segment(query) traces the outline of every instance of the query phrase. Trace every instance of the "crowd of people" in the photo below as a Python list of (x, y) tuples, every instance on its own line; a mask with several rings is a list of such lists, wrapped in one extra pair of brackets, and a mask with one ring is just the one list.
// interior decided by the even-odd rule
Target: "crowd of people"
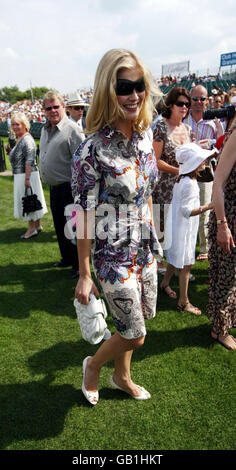
[[(10, 125), (11, 115), (16, 112), (23, 112), (27, 117), (30, 122), (39, 122), (46, 123), (46, 118), (43, 105), (43, 99), (36, 99), (34, 100), (29, 100), (19, 101), (12, 104), (8, 102), (0, 101), (0, 123), (7, 121)], [(161, 86), (180, 85), (182, 80), (195, 80), (192, 83), (192, 88), (201, 82), (215, 81), (219, 76), (210, 76), (198, 77), (194, 74), (189, 74), (185, 77), (175, 76), (174, 77), (170, 76), (163, 77), (153, 80), (157, 86)], [(231, 96), (236, 94), (236, 85), (234, 84), (226, 91), (216, 85), (209, 97), (209, 108), (217, 108), (227, 106), (230, 102)], [(89, 90), (83, 89), (78, 89), (77, 92), (85, 103), (91, 104), (93, 94), (93, 90), (91, 87)], [(69, 98), (69, 94), (64, 94), (63, 97), (65, 104)]]
[[(11, 115), (17, 112), (22, 112), (26, 115), (27, 119), (31, 122), (39, 122), (46, 123), (46, 118), (43, 103), (43, 99), (37, 99), (33, 100), (29, 100), (19, 101), (12, 104), (8, 102), (0, 101), (0, 122), (8, 122), (10, 128)], [(77, 91), (85, 103), (90, 104), (92, 99), (92, 88), (88, 91), (82, 89)], [(62, 95), (65, 103), (67, 102), (69, 95)]]
[(217, 75), (197, 75), (194, 73), (188, 73), (188, 74), (184, 76), (176, 75), (172, 76), (172, 75), (163, 76), (159, 79), (156, 79), (156, 84), (160, 86), (169, 86), (175, 84), (180, 84), (182, 80), (183, 81), (189, 81), (191, 80), (193, 86), (202, 82), (214, 82), (220, 80), (224, 79), (223, 78), (219, 72)]
[[(236, 325), (235, 301), (236, 297), (235, 202), (236, 178), (236, 119), (231, 119), (226, 125), (217, 118), (204, 120), (204, 112), (209, 106), (208, 90), (202, 85), (195, 85), (190, 91), (177, 85), (164, 98), (151, 73), (141, 59), (129, 50), (111, 49), (101, 59), (96, 74), (91, 103), (76, 92), (65, 99), (56, 91), (48, 91), (41, 104), (47, 120), (40, 137), (39, 172), (35, 160), (36, 152), (29, 132), (28, 121), (24, 112), (13, 113), (11, 118), (16, 137), (14, 149), (8, 149), (13, 169), (16, 207), (25, 189), (33, 183), (33, 176), (39, 178), (50, 187), (50, 205), (61, 256), (55, 267), (72, 266), (71, 278), (79, 277), (74, 294), (80, 304), (88, 305), (91, 292), (97, 296), (99, 292), (91, 273), (91, 260), (96, 278), (108, 304), (117, 331), (100, 346), (95, 355), (84, 358), (82, 391), (87, 400), (94, 406), (99, 401), (98, 384), (101, 368), (106, 362), (114, 360), (115, 368), (110, 380), (112, 386), (130, 394), (134, 399), (145, 400), (150, 398), (150, 394), (145, 388), (134, 383), (131, 378), (131, 360), (135, 349), (143, 345), (146, 334), (145, 320), (155, 318), (157, 298), (157, 275), (161, 268), (164, 276), (160, 286), (164, 293), (175, 301), (177, 294), (169, 285), (175, 270), (179, 277), (179, 296), (175, 309), (199, 316), (202, 312), (190, 303), (188, 292), (191, 266), (195, 263), (196, 240), (199, 233), (200, 250), (199, 261), (209, 259), (211, 280), (207, 313), (213, 324), (211, 336), (228, 349), (236, 351), (236, 340), (228, 331)], [(42, 228), (40, 220), (47, 210), (40, 185), (34, 189), (44, 209), (39, 214), (29, 214), (27, 220), (32, 220), (23, 238), (36, 237)], [(68, 237), (65, 229), (69, 215), (74, 217), (77, 230), (76, 243), (74, 237)], [(155, 121), (156, 105), (162, 101), (161, 111)], [(211, 175), (210, 179), (202, 180), (207, 167)], [(236, 106), (232, 91), (231, 104)], [(14, 217), (23, 217), (18, 211)], [(86, 111), (86, 124), (83, 118)]]

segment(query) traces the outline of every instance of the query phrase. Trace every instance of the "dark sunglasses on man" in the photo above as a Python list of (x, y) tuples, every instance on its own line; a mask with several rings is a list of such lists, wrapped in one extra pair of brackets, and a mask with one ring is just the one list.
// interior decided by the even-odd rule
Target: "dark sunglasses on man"
[(146, 87), (145, 85), (144, 78), (142, 77), (135, 81), (133, 81), (126, 79), (117, 79), (116, 86), (116, 95), (122, 96), (129, 95), (133, 93), (134, 89), (138, 92), (140, 93), (144, 91), (145, 91)]
[(192, 97), (192, 100), (196, 102), (199, 101), (204, 102), (206, 99), (206, 97)]
[(84, 110), (84, 106), (72, 106), (72, 109), (77, 110)]
[(60, 105), (53, 105), (55, 106), (50, 106), (45, 108), (46, 111), (56, 110), (59, 109)]

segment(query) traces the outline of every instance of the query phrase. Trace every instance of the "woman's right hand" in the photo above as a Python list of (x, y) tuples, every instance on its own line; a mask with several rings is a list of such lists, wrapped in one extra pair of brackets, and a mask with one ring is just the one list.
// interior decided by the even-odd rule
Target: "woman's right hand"
[(235, 248), (235, 246), (231, 232), (227, 224), (220, 224), (217, 228), (217, 242), (220, 247), (227, 253), (230, 254), (231, 252), (231, 248)]
[(99, 293), (91, 277), (89, 276), (80, 276), (75, 289), (75, 298), (77, 298), (78, 302), (84, 305), (88, 304), (90, 300), (90, 295), (92, 292), (95, 296), (99, 296)]

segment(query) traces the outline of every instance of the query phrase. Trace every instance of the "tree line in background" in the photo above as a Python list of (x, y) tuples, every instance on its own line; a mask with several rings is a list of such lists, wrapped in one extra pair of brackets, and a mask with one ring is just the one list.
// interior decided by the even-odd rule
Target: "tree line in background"
[(10, 103), (14, 103), (18, 101), (29, 100), (33, 100), (42, 99), (43, 97), (49, 89), (45, 87), (34, 87), (30, 89), (28, 89), (24, 91), (19, 90), (18, 86), (14, 85), (16, 86), (6, 87), (0, 88), (0, 101), (5, 101)]

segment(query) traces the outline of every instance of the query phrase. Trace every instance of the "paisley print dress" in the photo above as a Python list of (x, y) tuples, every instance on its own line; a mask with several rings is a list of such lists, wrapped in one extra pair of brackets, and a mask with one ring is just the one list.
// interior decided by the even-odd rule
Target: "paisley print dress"
[(92, 260), (95, 272), (107, 300), (118, 332), (127, 339), (141, 337), (146, 334), (144, 319), (155, 317), (156, 309), (157, 283), (155, 258), (162, 254), (155, 230), (152, 224), (148, 202), (157, 180), (158, 172), (152, 149), (152, 131), (141, 133), (134, 132), (130, 141), (116, 129), (106, 126), (100, 131), (88, 137), (77, 150), (72, 160), (72, 190), (77, 210), (94, 210), (95, 234), (92, 247)]

